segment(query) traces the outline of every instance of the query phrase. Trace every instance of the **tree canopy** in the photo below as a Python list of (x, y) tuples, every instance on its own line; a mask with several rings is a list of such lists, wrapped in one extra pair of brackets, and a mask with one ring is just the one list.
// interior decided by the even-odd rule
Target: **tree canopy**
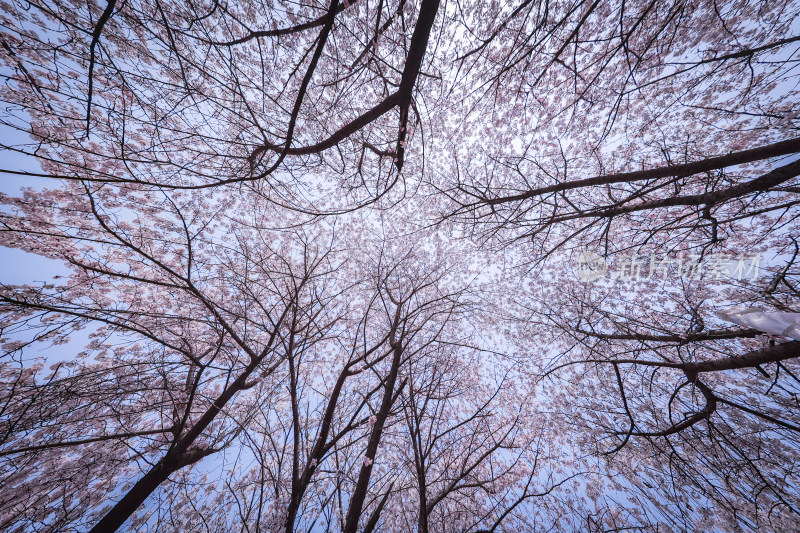
[[(8, 278), (0, 279), (0, 529), (7, 531), (487, 532), (516, 531), (793, 531), (800, 522), (800, 339), (788, 329), (780, 336), (728, 321), (723, 311), (738, 305), (798, 317), (800, 182), (800, 3), (792, 0), (522, 0), (494, 2), (424, 0), (184, 1), (139, 0), (88, 2), (8, 0), (0, 11), (0, 176), (0, 236)], [(43, 281), (12, 261), (33, 254), (54, 267)]]

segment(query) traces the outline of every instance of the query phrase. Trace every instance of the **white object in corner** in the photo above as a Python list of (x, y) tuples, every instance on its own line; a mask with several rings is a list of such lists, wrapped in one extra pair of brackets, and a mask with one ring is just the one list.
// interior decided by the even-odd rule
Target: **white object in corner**
[(745, 327), (750, 327), (769, 334), (789, 337), (795, 340), (800, 340), (800, 313), (776, 311), (767, 311), (761, 308), (736, 307), (726, 310), (718, 311), (716, 315), (724, 320), (738, 324)]

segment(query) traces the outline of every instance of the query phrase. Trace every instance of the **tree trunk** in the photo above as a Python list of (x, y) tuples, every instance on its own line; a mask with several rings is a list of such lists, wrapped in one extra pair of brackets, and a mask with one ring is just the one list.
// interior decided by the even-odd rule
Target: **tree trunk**
[(174, 472), (205, 457), (209, 452), (197, 448), (189, 449), (196, 439), (215, 418), (220, 411), (236, 393), (246, 388), (246, 380), (257, 366), (259, 361), (254, 359), (245, 370), (217, 399), (212, 405), (177, 443), (174, 448), (167, 452), (162, 460), (143, 476), (103, 518), (91, 529), (89, 533), (112, 533), (118, 529), (158, 486)]
[(174, 472), (187, 465), (195, 462), (203, 457), (204, 453), (200, 450), (193, 450), (183, 454), (177, 459), (164, 459), (158, 463), (140, 479), (136, 483), (114, 507), (91, 529), (89, 533), (107, 533), (116, 531), (146, 499), (164, 481)]
[[(392, 341), (391, 344), (394, 351), (392, 365), (386, 380), (382, 401), (370, 437), (364, 459), (370, 460), (369, 464), (365, 462), (360, 471), (357, 483), (350, 500), (343, 533), (356, 533), (359, 520), (363, 510), (363, 506), (367, 491), (376, 454), (382, 435), (383, 426), (389, 414), (393, 400), (395, 385), (400, 365), (403, 350), (399, 341)], [(396, 319), (395, 324), (396, 331), (398, 319)]]

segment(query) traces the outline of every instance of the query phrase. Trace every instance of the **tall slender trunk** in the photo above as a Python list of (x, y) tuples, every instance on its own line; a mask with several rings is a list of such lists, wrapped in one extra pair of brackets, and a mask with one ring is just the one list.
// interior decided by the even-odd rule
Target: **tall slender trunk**
[(166, 458), (155, 465), (142, 477), (135, 484), (111, 510), (91, 529), (90, 533), (106, 533), (116, 531), (145, 500), (153, 492), (174, 472), (202, 458), (204, 454), (198, 450), (192, 450), (183, 454), (176, 459)]
[(127, 519), (145, 500), (174, 470), (167, 468), (163, 463), (159, 462), (137, 482), (113, 508), (92, 528), (90, 533), (112, 532), (117, 530)]
[(208, 451), (195, 448), (190, 448), (199, 435), (203, 432), (232, 397), (238, 392), (246, 388), (246, 381), (258, 364), (260, 360), (253, 360), (237, 379), (224, 391), (189, 430), (164, 457), (133, 486), (103, 517), (90, 531), (90, 533), (114, 533), (158, 487), (164, 481), (174, 472), (199, 460), (208, 455)]
[(427, 489), (425, 471), (424, 473), (424, 467), (418, 469), (419, 493), (419, 505), (418, 528), (419, 533), (428, 533), (428, 512)]
[[(379, 410), (376, 416), (376, 420), (371, 432), (365, 455), (365, 461), (360, 471), (356, 486), (351, 496), (343, 533), (356, 533), (359, 520), (361, 516), (378, 447), (381, 440), (383, 428), (390, 412), (394, 397), (394, 391), (403, 351), (400, 341), (391, 340), (391, 344), (394, 353), (391, 367), (385, 383), (383, 396)], [(396, 316), (395, 323), (396, 332), (398, 320)]]

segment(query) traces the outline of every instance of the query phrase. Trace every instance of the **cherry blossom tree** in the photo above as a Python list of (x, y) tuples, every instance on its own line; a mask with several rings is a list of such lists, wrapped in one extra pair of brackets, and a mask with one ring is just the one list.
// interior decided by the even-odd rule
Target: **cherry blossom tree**
[[(582, 428), (579, 448), (598, 457), (625, 481), (611, 489), (638, 497), (626, 505), (636, 513), (634, 524), (667, 524), (676, 529), (698, 527), (738, 530), (756, 527), (779, 531), (797, 522), (798, 495), (791, 480), (797, 475), (796, 462), (800, 425), (796, 415), (798, 341), (768, 336), (759, 331), (723, 322), (713, 314), (722, 302), (770, 303), (780, 308), (790, 307), (796, 296), (796, 265), (791, 262), (762, 279), (732, 287), (713, 279), (647, 279), (577, 285), (561, 300), (539, 296), (534, 305), (528, 304), (521, 327), (535, 329), (558, 349), (542, 358), (543, 393), (555, 404), (554, 415)], [(784, 282), (792, 290), (775, 291), (778, 282)], [(608, 490), (599, 479), (598, 491)]]
[(2, 100), (10, 105), (2, 124), (30, 136), (31, 144), (5, 145), (6, 149), (37, 156), (45, 172), (36, 175), (93, 182), (144, 183), (186, 189), (249, 181), (272, 201), (315, 211), (314, 200), (324, 206), (316, 187), (345, 192), (343, 207), (377, 200), (398, 183), (413, 120), (412, 99), (430, 43), (440, 1), (352, 2), (221, 5), (217, 2), (179, 4), (158, 2), (131, 3), (111, 1), (102, 6), (44, 2), (5, 5), (2, 23), (5, 84)]
[[(792, 530), (800, 519), (798, 342), (721, 321), (716, 312), (739, 304), (797, 313), (798, 288), (798, 24), (799, 4), (792, 0), (593, 0), (486, 2), (407, 0), (304, 2), (89, 2), (6, 1), (0, 14), (0, 147), (39, 166), (18, 169), (9, 157), (0, 172), (35, 185), (0, 194), (0, 245), (46, 259), (62, 268), (52, 279), (0, 284), (0, 480), (0, 528), (12, 531), (216, 530), (263, 531), (441, 531)], [(724, 259), (760, 255), (762, 276), (733, 276)], [(596, 280), (576, 279), (571, 264), (586, 257), (605, 268)]]
[[(508, 375), (513, 369), (470, 335), (481, 330), (482, 309), (463, 279), (476, 275), (460, 262), (463, 245), (430, 246), (431, 234), (409, 241), (324, 225), (274, 229), (264, 226), (278, 212), (257, 194), (227, 195), (155, 191), (138, 186), (70, 182), (60, 189), (27, 190), (20, 198), (4, 196), (3, 242), (68, 264), (71, 274), (48, 283), (1, 287), (6, 355), (3, 362), (3, 525), (11, 531), (31, 528), (106, 531), (148, 524), (187, 530), (203, 523), (293, 531), (322, 525), (347, 531), (399, 528), (442, 514), (474, 528), (526, 520), (516, 509), (560, 481), (540, 476), (538, 444), (520, 418), (528, 408)], [(69, 337), (88, 327), (92, 339), (81, 353), (59, 362), (30, 358), (31, 343), (74, 349)], [(468, 383), (458, 377), (484, 366), (486, 374), (472, 374)], [(420, 506), (405, 506), (408, 498), (422, 495)], [(490, 491), (490, 500), (474, 499), (477, 491)], [(350, 238), (344, 250), (338, 232)], [(471, 500), (472, 512), (460, 509)]]
[(463, 43), (459, 59), (468, 72), (462, 125), (449, 134), (455, 146), (481, 137), (469, 150), (451, 150), (440, 160), (445, 169), (431, 183), (448, 201), (441, 202), (441, 216), (463, 220), (481, 237), (499, 246), (511, 241), (533, 242), (536, 259), (541, 261), (556, 249), (597, 248), (601, 256), (649, 244), (669, 250), (686, 241), (696, 250), (729, 239), (737, 222), (755, 217), (784, 216), (796, 206), (797, 96), (793, 78), (799, 37), (792, 33), (798, 6), (783, 1), (767, 7), (758, 2), (584, 2), (558, 4), (524, 2), (509, 12), (476, 5), (473, 9), (492, 22), (474, 30), (474, 38)]
[[(553, 269), (586, 250), (617, 265), (631, 256), (650, 257), (650, 266), (660, 257), (710, 259), (715, 255), (766, 254), (791, 257), (793, 245), (786, 230), (796, 224), (797, 131), (794, 74), (797, 43), (788, 21), (796, 19), (796, 5), (774, 4), (772, 14), (755, 3), (627, 3), (577, 2), (556, 7), (526, 2), (505, 12), (492, 12), (494, 23), (480, 29), (458, 58), (471, 68), (463, 124), (453, 143), (457, 145), (477, 136), (483, 141), (441, 159), (445, 170), (430, 181), (440, 197), (440, 217), (466, 223), (483, 242), (535, 272), (536, 285), (519, 297), (522, 347), (538, 353), (559, 338), (557, 353), (541, 353), (546, 398), (557, 401), (561, 415), (552, 424), (579, 424), (583, 435), (577, 448), (601, 457), (627, 481), (612, 489), (645, 497), (628, 504), (636, 528), (663, 524), (690, 530), (712, 517), (725, 522), (724, 529), (758, 526), (781, 531), (797, 520), (797, 495), (784, 480), (795, 475), (797, 422), (794, 411), (796, 345), (777, 339), (771, 348), (747, 341), (758, 333), (711, 324), (714, 307), (735, 303), (769, 303), (770, 308), (794, 311), (793, 259), (771, 271), (772, 278), (746, 287), (686, 287), (701, 284), (684, 271), (682, 292), (644, 275), (629, 283), (574, 288), (575, 276), (551, 275)], [(637, 468), (643, 463), (659, 474), (655, 482)], [(616, 516), (597, 528), (622, 527)], [(690, 501), (711, 505), (690, 510), (681, 505)]]
[[(8, 448), (3, 453), (17, 464), (22, 456), (34, 454), (42, 464), (63, 464), (75, 485), (109, 493), (122, 490), (121, 498), (95, 526), (96, 531), (115, 529), (171, 474), (229, 446), (242, 430), (240, 417), (248, 418), (247, 409), (228, 407), (232, 399), (251, 389), (268, 393), (273, 375), (286, 359), (281, 348), (287, 334), (303, 334), (303, 345), (311, 345), (324, 335), (329, 317), (320, 317), (317, 307), (324, 307), (330, 296), (317, 282), (331, 267), (327, 250), (310, 235), (257, 232), (233, 222), (201, 197), (165, 196), (160, 199), (133, 191), (95, 191), (88, 185), (70, 190), (33, 192), (13, 202), (13, 212), (4, 218), (6, 244), (15, 245), (21, 233), (36, 240), (42, 253), (72, 265), (72, 275), (57, 284), (2, 288), (7, 330), (44, 329), (37, 340), (60, 344), (76, 329), (91, 324), (97, 326), (87, 353), (53, 367), (42, 386), (35, 373), (8, 369), (16, 385), (6, 402)], [(23, 469), (5, 480), (9, 526), (19, 521), (46, 522), (63, 490), (75, 490), (55, 479), (56, 489), (40, 491), (36, 504), (25, 503), (31, 492), (10, 490), (15, 486), (25, 487), (31, 474)], [(71, 449), (98, 442), (97, 460), (84, 465)], [(91, 492), (83, 491), (66, 509), (80, 517), (88, 509)], [(35, 413), (41, 403), (60, 407), (44, 418)], [(213, 237), (223, 231), (231, 240), (221, 241)], [(136, 481), (129, 487), (117, 485), (122, 479)], [(42, 482), (47, 487), (49, 472), (41, 470)]]

